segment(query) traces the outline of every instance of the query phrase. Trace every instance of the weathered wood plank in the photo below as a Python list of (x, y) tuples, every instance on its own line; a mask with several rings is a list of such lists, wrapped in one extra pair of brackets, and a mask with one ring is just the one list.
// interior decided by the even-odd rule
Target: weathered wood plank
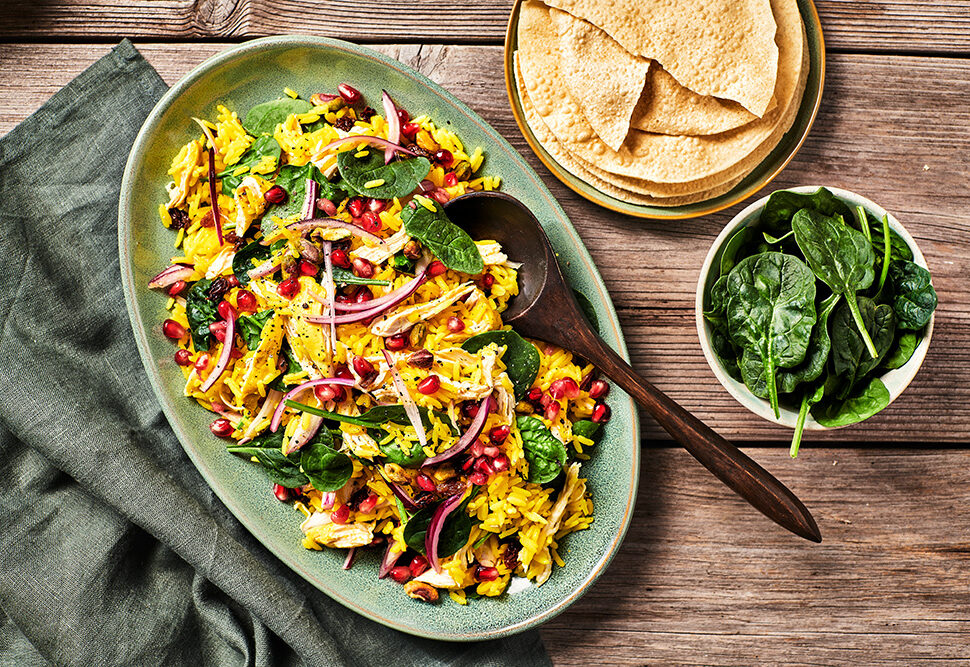
[(632, 664), (733, 665), (789, 664), (810, 665), (918, 665), (943, 662), (965, 664), (970, 657), (970, 612), (966, 604), (966, 582), (970, 572), (970, 518), (962, 509), (970, 476), (970, 451), (859, 450), (812, 450), (792, 463), (780, 450), (747, 450), (754, 458), (780, 475), (815, 513), (824, 541), (816, 546), (783, 533), (732, 496), (680, 450), (646, 450), (641, 471), (640, 493), (632, 527), (614, 562), (590, 592), (562, 615), (543, 626), (541, 633), (555, 665)]
[[(293, 0), (64, 0), (53, 2), (13, 0), (0, 15), (0, 40), (7, 41), (82, 38), (86, 40), (113, 40), (122, 34), (132, 38), (161, 40), (212, 39), (232, 40), (276, 34), (312, 34), (366, 42), (502, 43), (512, 0), (463, 1), (433, 0), (394, 4), (375, 0), (304, 2)], [(829, 48), (892, 53), (970, 53), (970, 0), (922, 2), (914, 0), (819, 0), (817, 4)]]
[[(970, 140), (965, 131), (970, 125), (970, 61), (944, 58), (835, 55), (830, 58), (825, 99), (812, 134), (798, 156), (775, 183), (780, 187), (801, 184), (829, 184), (860, 192), (895, 212), (917, 239), (932, 268), (941, 300), (933, 344), (919, 378), (895, 404), (863, 426), (807, 436), (807, 440), (965, 442), (970, 432), (970, 293), (966, 288), (970, 267)], [(601, 270), (618, 309), (634, 363), (646, 376), (728, 437), (740, 440), (785, 441), (791, 434), (747, 413), (717, 384), (700, 351), (694, 327), (693, 299), (697, 273), (713, 237), (740, 207), (698, 220), (661, 224), (627, 218), (590, 205), (554, 180), (532, 155), (511, 118), (501, 73), (501, 47), (457, 46), (378, 45), (379, 49), (414, 66), (457, 94), (505, 135), (538, 170), (573, 220)], [(0, 132), (5, 132), (109, 47), (98, 45), (51, 45), (10, 45), (0, 53), (0, 71), (19, 73), (0, 83)], [(225, 44), (140, 44), (143, 53), (170, 84)], [(644, 419), (646, 437), (663, 437), (656, 426)]]

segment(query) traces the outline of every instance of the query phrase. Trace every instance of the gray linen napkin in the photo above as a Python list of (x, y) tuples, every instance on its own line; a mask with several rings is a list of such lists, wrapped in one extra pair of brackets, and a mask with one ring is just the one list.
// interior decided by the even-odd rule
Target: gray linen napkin
[(180, 448), (154, 397), (140, 363), (123, 302), (116, 237), (116, 211), (122, 173), (135, 133), (167, 87), (127, 40), (79, 76), (0, 142), (0, 589), (0, 664), (148, 665), (159, 664), (268, 665), (549, 664), (536, 632), (484, 644), (452, 644), (412, 638), (356, 615), (317, 591), (278, 561), (244, 529), (213, 494)]

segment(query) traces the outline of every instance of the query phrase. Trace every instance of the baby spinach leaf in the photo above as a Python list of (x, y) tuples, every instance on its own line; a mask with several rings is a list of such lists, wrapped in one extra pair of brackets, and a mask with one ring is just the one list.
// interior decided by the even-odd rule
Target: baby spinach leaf
[(908, 362), (914, 353), (921, 339), (919, 333), (908, 331), (902, 333), (897, 339), (890, 351), (882, 361), (882, 368), (889, 370), (900, 368)]
[(766, 243), (770, 245), (776, 245), (781, 243), (793, 235), (794, 233), (792, 230), (779, 237), (776, 237), (766, 232), (762, 233)]
[(237, 176), (233, 173), (239, 168), (243, 166), (251, 168), (262, 162), (263, 158), (267, 156), (272, 156), (278, 165), (282, 149), (274, 137), (265, 135), (258, 137), (236, 163), (216, 176), (222, 180), (222, 193), (231, 197), (242, 181), (250, 172), (245, 172)]
[(211, 279), (201, 279), (192, 286), (186, 296), (186, 315), (192, 339), (196, 350), (208, 350), (210, 337), (209, 325), (215, 322), (218, 317), (216, 307), (209, 298), (208, 291), (212, 283)]
[[(280, 218), (287, 218), (299, 215), (302, 211), (306, 192), (306, 181), (311, 178), (319, 183), (326, 181), (321, 172), (311, 163), (302, 166), (286, 165), (282, 166), (274, 184), (286, 190), (288, 197), (282, 204), (275, 204), (268, 207), (265, 214), (264, 223), (272, 216), (276, 216)], [(264, 229), (264, 233), (268, 230)]]
[(894, 294), (893, 309), (898, 319), (899, 329), (919, 331), (927, 325), (937, 305), (937, 295), (931, 283), (931, 276), (927, 270), (911, 261), (895, 260), (890, 263), (889, 272)]
[(528, 392), (535, 380), (540, 366), (541, 358), (536, 347), (512, 330), (498, 330), (475, 335), (464, 342), (461, 347), (468, 352), (476, 353), (493, 342), (500, 347), (505, 346), (506, 350), (502, 357), (506, 367), (509, 378), (513, 384), (514, 394), (517, 401), (522, 399)]
[(281, 451), (283, 434), (281, 430), (275, 433), (268, 431), (256, 437), (250, 442), (244, 445), (236, 443), (231, 444), (226, 448), (229, 452), (242, 456), (248, 459), (254, 458), (265, 470), (270, 479), (275, 483), (288, 488), (295, 488), (308, 483), (309, 479), (299, 468), (300, 455), (296, 453), (286, 456)]
[(711, 340), (712, 349), (726, 372), (734, 379), (743, 382), (740, 369), (738, 365), (738, 360), (742, 353), (734, 344), (727, 329), (726, 321), (722, 315), (715, 319), (707, 318), (712, 325)]
[(274, 310), (267, 310), (249, 315), (245, 315), (239, 316), (236, 323), (237, 329), (245, 342), (248, 350), (255, 350), (258, 346), (260, 341), (263, 328), (268, 320), (274, 315)]
[(875, 305), (873, 317), (873, 326), (868, 330), (877, 350), (877, 358), (873, 359), (864, 355), (860, 360), (856, 376), (856, 381), (868, 374), (880, 364), (892, 346), (896, 331), (896, 319), (892, 308), (885, 304)]
[(799, 450), (804, 428), (804, 424), (811, 406), (819, 402), (824, 397), (824, 387), (821, 383), (816, 385), (810, 385), (803, 391), (798, 415), (790, 447), (790, 458), (796, 458)]
[(726, 315), (727, 327), (735, 344), (748, 353), (748, 360), (755, 356), (761, 360), (770, 403), (775, 414), (779, 415), (776, 373), (778, 368), (790, 368), (800, 363), (805, 358), (816, 317), (814, 302), (815, 296), (815, 278), (808, 266), (795, 256), (769, 252), (745, 258), (734, 267), (728, 275), (726, 294)]
[(519, 416), (515, 419), (523, 441), (524, 456), (529, 464), (528, 481), (543, 484), (550, 482), (559, 476), (566, 461), (567, 453), (565, 447), (539, 419), (533, 416)]
[(269, 258), (272, 252), (270, 248), (257, 241), (253, 241), (236, 252), (233, 257), (232, 265), (233, 273), (241, 285), (247, 284), (250, 280), (248, 273), (253, 267), (253, 260), (265, 260)]
[[(471, 530), (474, 525), (474, 521), (467, 513), (466, 508), (471, 496), (465, 501), (446, 518), (440, 533), (437, 548), (439, 558), (450, 556), (466, 545), (470, 537)], [(405, 526), (403, 533), (403, 538), (408, 546), (418, 552), (426, 555), (425, 548), (425, 539), (432, 517), (437, 506), (431, 506), (418, 511), (412, 515)]]
[(750, 240), (752, 232), (750, 228), (746, 226), (737, 231), (728, 241), (725, 245), (721, 255), (719, 265), (720, 271), (719, 276), (723, 277), (727, 275), (737, 262), (739, 253), (745, 244)]
[(843, 304), (834, 312), (831, 330), (832, 342), (832, 373), (838, 380), (838, 389), (832, 393), (839, 398), (844, 398), (849, 394), (860, 379), (876, 366), (891, 346), (895, 332), (895, 325), (892, 310), (888, 305), (876, 305), (872, 300), (859, 296), (858, 303), (860, 315), (868, 333), (877, 349), (877, 356), (874, 360), (867, 352), (865, 344), (858, 332), (853, 316), (847, 304)]
[[(384, 151), (373, 147), (362, 149), (366, 154), (360, 156), (358, 151), (350, 150), (339, 153), (337, 159), (338, 170), (345, 184), (359, 195), (381, 199), (388, 199), (404, 197), (412, 193), (429, 173), (432, 164), (426, 157), (417, 157), (398, 160), (385, 164)], [(365, 187), (368, 182), (384, 181), (373, 187)]]
[(583, 314), (593, 329), (600, 333), (599, 322), (594, 306), (587, 296), (581, 292), (575, 289), (571, 290)]
[[(462, 229), (449, 220), (440, 204), (428, 198), (416, 196), (414, 201), (400, 213), (405, 230), (408, 234), (422, 243), (447, 267), (455, 271), (472, 275), (480, 274), (484, 269), (484, 262), (477, 246), (471, 237)], [(420, 203), (426, 203), (432, 206), (434, 210), (430, 210)]]
[(281, 346), (279, 354), (282, 359), (282, 368), (278, 376), (267, 386), (272, 389), (285, 393), (289, 388), (282, 382), (285, 375), (292, 373), (297, 373), (302, 370), (302, 366), (296, 358), (286, 340), (284, 340)]
[(855, 393), (845, 400), (830, 401), (826, 399), (812, 407), (811, 414), (819, 424), (828, 428), (844, 426), (861, 422), (876, 414), (890, 404), (890, 393), (880, 378), (873, 377), (862, 390)]
[(598, 439), (602, 425), (590, 420), (585, 419), (574, 422), (572, 426), (572, 434), (584, 437), (596, 443)]
[(850, 207), (825, 188), (820, 188), (814, 193), (797, 193), (784, 190), (775, 192), (770, 195), (760, 218), (760, 225), (763, 230), (776, 235), (786, 234), (791, 228), (793, 219), (796, 213), (803, 209), (807, 209), (823, 216), (831, 216), (840, 215), (844, 219), (851, 219), (852, 211)]
[(276, 126), (285, 121), (290, 115), (307, 113), (313, 106), (306, 100), (284, 97), (279, 99), (259, 104), (249, 109), (242, 123), (245, 130), (250, 134), (256, 137), (263, 135), (273, 136)]
[(874, 254), (872, 245), (862, 233), (840, 222), (836, 219), (810, 210), (801, 210), (794, 215), (792, 222), (797, 244), (815, 275), (836, 293), (845, 295), (845, 302), (853, 316), (856, 325), (871, 356), (875, 359), (877, 352), (860, 316), (855, 292), (868, 288), (874, 280)]
[(385, 280), (361, 278), (357, 276), (350, 270), (339, 267), (333, 267), (333, 274), (334, 282), (338, 285), (388, 285), (389, 281)]
[[(328, 411), (291, 400), (287, 400), (286, 405), (293, 408), (334, 421), (352, 424), (366, 428), (379, 428), (390, 422), (395, 424), (407, 426), (410, 422), (403, 405), (382, 405), (376, 406), (355, 417)], [(427, 408), (419, 406), (419, 411), (423, 425), (427, 430), (432, 427)], [(447, 418), (443, 422), (448, 423)]]
[[(353, 463), (347, 455), (334, 449), (326, 444), (322, 438), (316, 438), (304, 446), (301, 451), (300, 464), (303, 472), (316, 490), (323, 492), (330, 492), (335, 491), (343, 487), (353, 474)], [(328, 429), (320, 429), (328, 433)]]
[(378, 444), (379, 449), (386, 458), (388, 462), (396, 464), (406, 468), (415, 468), (420, 466), (427, 457), (420, 445), (416, 443), (412, 444), (411, 453), (407, 455), (396, 441), (392, 441), (386, 444), (380, 444), (389, 434), (384, 429), (369, 429), (368, 433)]

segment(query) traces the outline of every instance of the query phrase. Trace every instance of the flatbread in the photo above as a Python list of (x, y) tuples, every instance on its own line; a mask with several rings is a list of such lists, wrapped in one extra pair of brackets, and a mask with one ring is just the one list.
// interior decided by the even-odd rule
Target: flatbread
[(777, 14), (773, 14), (768, 0), (614, 0), (548, 0), (548, 4), (582, 19), (602, 29), (632, 54), (656, 60), (682, 85), (699, 94), (735, 101), (760, 118), (765, 114), (776, 86), (776, 75), (779, 65), (779, 52), (774, 40)]
[[(578, 104), (572, 100), (562, 86), (558, 59), (554, 53), (555, 35), (546, 5), (530, 0), (523, 4), (519, 22), (519, 59), (524, 82), (536, 110), (565, 148), (583, 160), (611, 173), (658, 183), (685, 183), (702, 179), (723, 172), (755, 151), (770, 135), (794, 99), (798, 82), (802, 74), (804, 40), (800, 14), (795, 0), (771, 0), (779, 18), (777, 39), (779, 56), (778, 85), (775, 95), (779, 104), (763, 118), (731, 131), (704, 137), (678, 136), (632, 131), (619, 151), (614, 151), (600, 141), (585, 119)], [(660, 195), (686, 194), (682, 191), (664, 192)]]

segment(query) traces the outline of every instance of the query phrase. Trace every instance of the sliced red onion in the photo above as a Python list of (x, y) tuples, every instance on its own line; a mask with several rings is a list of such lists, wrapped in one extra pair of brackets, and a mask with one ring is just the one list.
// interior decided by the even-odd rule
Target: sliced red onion
[(342, 567), (345, 570), (349, 570), (353, 565), (356, 555), (356, 547), (352, 547), (348, 550), (348, 554)]
[(385, 480), (392, 491), (401, 501), (406, 510), (413, 512), (419, 510), (420, 508), (414, 500), (403, 487), (392, 481), (385, 478)]
[(415, 429), (418, 437), (420, 446), (423, 448), (427, 443), (427, 436), (421, 420), (421, 416), (417, 405), (411, 396), (393, 360), (387, 350), (383, 350), (383, 354), (388, 364), (393, 380), (394, 386), (402, 401), (406, 413), (410, 422)]
[[(332, 317), (332, 321), (336, 324), (344, 324), (372, 319), (407, 299), (426, 280), (426, 276), (422, 275), (410, 281), (402, 287), (379, 299), (366, 302), (368, 307), (376, 301), (380, 301), (379, 305), (373, 306), (366, 310), (350, 312)], [(327, 324), (331, 322), (331, 315), (324, 316), (310, 316), (305, 318), (306, 322), (317, 324)], [(393, 294), (394, 299), (386, 299)]]
[(416, 153), (396, 143), (378, 137), (366, 135), (352, 135), (337, 140), (323, 147), (313, 156), (312, 160), (317, 160), (325, 153), (350, 143), (365, 143), (413, 156), (418, 156)]
[(247, 274), (251, 280), (273, 274), (280, 269), (281, 264), (268, 261), (263, 264), (255, 268), (248, 271)]
[(233, 426), (238, 426), (238, 425), (242, 419), (242, 415), (232, 410), (228, 409), (228, 407), (225, 403), (218, 401), (214, 401), (209, 404), (214, 412), (225, 418), (233, 424)]
[(214, 159), (214, 147), (208, 148), (209, 163), (208, 172), (210, 199), (214, 223), (220, 247), (224, 244), (221, 222), (221, 217), (218, 202), (218, 193), (216, 185), (216, 173)]
[(148, 284), (148, 288), (160, 288), (167, 287), (180, 280), (185, 280), (193, 275), (194, 271), (193, 267), (180, 264), (173, 264), (152, 278)]
[(330, 330), (331, 356), (335, 355), (336, 351), (336, 327), (334, 319), (335, 317), (335, 297), (336, 287), (333, 276), (332, 253), (332, 244), (328, 241), (323, 241), (324, 266), (325, 270), (324, 275), (326, 282), (324, 286), (327, 294), (326, 303)]
[(373, 310), (391, 302), (398, 303), (400, 302), (399, 296), (406, 293), (409, 296), (427, 280), (426, 270), (428, 263), (426, 259), (422, 258), (422, 263), (415, 268), (415, 277), (400, 287), (383, 296), (361, 303), (336, 304), (335, 307), (337, 311), (354, 312), (358, 312), (368, 310)]
[(393, 539), (389, 539), (387, 548), (381, 562), (378, 573), (378, 578), (381, 579), (385, 578), (390, 572), (404, 552), (394, 550), (395, 540)]
[(307, 178), (305, 189), (306, 194), (302, 211), (302, 218), (307, 219), (312, 217), (318, 192), (318, 184), (313, 178)]
[(256, 426), (264, 419), (273, 413), (281, 401), (283, 393), (277, 390), (270, 389), (267, 394), (256, 416), (251, 421), (239, 442), (241, 444), (250, 441), (255, 433)]
[[(399, 144), (401, 125), (396, 106), (386, 90), (382, 90), (382, 101), (388, 127), (388, 141), (394, 144)], [(387, 147), (385, 150), (385, 164), (389, 163), (393, 158), (394, 152), (393, 148)]]
[(471, 423), (468, 430), (463, 434), (456, 444), (434, 457), (425, 460), (421, 467), (433, 465), (446, 461), (463, 452), (472, 445), (481, 433), (489, 413), (488, 408), (488, 403), (491, 397), (491, 393), (482, 400), (475, 418)]
[(425, 549), (427, 560), (436, 572), (441, 572), (437, 551), (439, 538), (445, 521), (450, 514), (459, 506), (467, 489), (467, 485), (462, 490), (445, 500), (438, 506), (433, 514), (426, 534)]
[(335, 492), (327, 492), (321, 494), (321, 508), (325, 510), (333, 509), (332, 508), (335, 501)]
[(269, 429), (273, 432), (277, 431), (284, 411), (286, 406), (286, 401), (293, 399), (293, 397), (305, 390), (320, 385), (334, 385), (353, 386), (354, 381), (350, 379), (332, 377), (308, 381), (299, 385), (285, 394), (276, 409), (273, 416)]
[(220, 355), (217, 363), (213, 371), (201, 386), (201, 390), (204, 394), (213, 386), (226, 369), (229, 363), (234, 345), (235, 323), (234, 317), (230, 316), (225, 320), (226, 326), (225, 337)]
[[(286, 226), (287, 229), (303, 232), (318, 228), (333, 229), (343, 229), (349, 231), (351, 234), (359, 237), (381, 246), (386, 246), (385, 241), (379, 237), (364, 230), (359, 226), (334, 218), (324, 217), (322, 218), (310, 218), (295, 222)], [(266, 241), (260, 241), (265, 245)]]
[(316, 435), (324, 419), (318, 416), (312, 416), (310, 420), (310, 425), (306, 428), (299, 427), (288, 442), (283, 454), (288, 455), (299, 450), (311, 439)]

